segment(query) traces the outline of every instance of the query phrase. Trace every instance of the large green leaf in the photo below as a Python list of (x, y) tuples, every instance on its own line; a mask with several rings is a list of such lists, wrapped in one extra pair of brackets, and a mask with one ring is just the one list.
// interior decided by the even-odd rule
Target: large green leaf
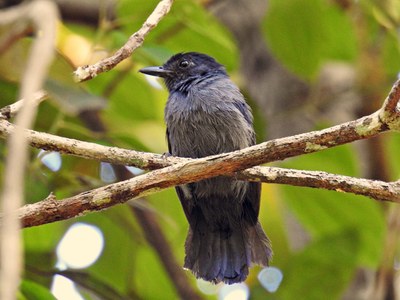
[(390, 162), (390, 166), (393, 180), (399, 180), (400, 178), (400, 162), (398, 154), (399, 153), (400, 145), (400, 135), (397, 133), (391, 133), (393, 134), (388, 134), (390, 135), (386, 137), (385, 141), (387, 141), (386, 145), (388, 157), (387, 156), (387, 161)]
[[(318, 239), (328, 234), (333, 234), (350, 229), (357, 231), (359, 235), (360, 251), (353, 254), (358, 256), (358, 260), (360, 264), (371, 266), (375, 266), (379, 262), (381, 254), (384, 235), (385, 222), (381, 206), (375, 201), (362, 196), (358, 196), (331, 191), (327, 191), (320, 189), (315, 189), (283, 186), (284, 195), (286, 202), (304, 227), (310, 232), (313, 237)], [(326, 150), (310, 155), (303, 156), (292, 160), (283, 165), (300, 169), (321, 170), (340, 174), (357, 175), (354, 153), (351, 146), (345, 146), (332, 149)]]
[(332, 234), (348, 228), (358, 231), (360, 237), (359, 241), (361, 250), (353, 255), (358, 255), (358, 260), (360, 264), (372, 267), (379, 263), (382, 252), (382, 246), (385, 230), (384, 216), (379, 205), (372, 200), (358, 196), (354, 196), (319, 190), (303, 189), (299, 192), (298, 188), (284, 187), (284, 194), (288, 204), (298, 218), (301, 223), (311, 234), (315, 238), (319, 238), (327, 234)]
[(112, 300), (117, 299), (124, 300), (128, 300), (129, 298), (122, 295), (113, 289), (113, 287), (105, 284), (101, 281), (97, 279), (95, 274), (89, 274), (79, 271), (70, 270), (66, 271), (61, 271), (56, 273), (67, 278), (76, 283), (78, 287), (82, 290), (82, 295), (86, 291), (90, 291), (99, 296), (104, 300)]
[[(237, 65), (237, 58), (236, 48), (230, 33), (203, 7), (195, 1), (189, 0), (175, 1), (169, 15), (159, 23), (156, 29), (151, 32), (146, 38), (145, 48), (141, 49), (137, 52), (135, 57), (140, 56), (151, 58), (154, 54), (154, 49), (159, 47), (158, 56), (164, 60), (173, 53), (194, 51), (206, 53), (213, 56), (230, 70)], [(120, 2), (118, 12), (121, 22), (125, 24), (128, 23), (125, 27), (127, 37), (139, 28), (142, 24), (144, 20), (143, 15), (149, 14), (159, 1), (131, 1), (125, 0)]]
[(55, 251), (57, 245), (64, 233), (67, 225), (64, 221), (51, 224), (28, 228), (24, 229), (23, 232), (25, 256), (26, 274), (26, 278), (44, 286), (50, 287), (53, 275), (53, 271), (57, 261)]
[(303, 251), (289, 259), (282, 271), (284, 277), (281, 285), (277, 293), (278, 298), (283, 300), (287, 299), (289, 300), (299, 298), (312, 300), (329, 299), (339, 299), (341, 294), (348, 284), (355, 269), (357, 262), (354, 258), (360, 249), (357, 232), (353, 230), (347, 230), (339, 232), (325, 235), (316, 240), (305, 248)]
[(288, 0), (284, 1), (272, 0), (269, 4), (268, 14), (265, 20), (264, 25), (269, 45), (275, 56), (296, 73), (307, 78), (311, 78), (315, 75), (319, 68), (321, 63), (326, 60), (354, 60), (356, 53), (356, 39), (350, 21), (343, 11), (342, 11), (331, 2), (322, 0)]
[(47, 288), (34, 282), (28, 280), (24, 280), (21, 282), (20, 289), (20, 296), (17, 298), (20, 300), (56, 300), (56, 299)]

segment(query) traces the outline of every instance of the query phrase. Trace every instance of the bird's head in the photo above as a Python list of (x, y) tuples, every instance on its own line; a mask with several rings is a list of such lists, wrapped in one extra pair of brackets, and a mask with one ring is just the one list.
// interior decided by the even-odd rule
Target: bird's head
[(162, 66), (148, 67), (138, 70), (142, 73), (153, 76), (162, 77), (165, 81), (167, 88), (171, 91), (180, 89), (182, 87), (194, 82), (195, 80), (220, 75), (227, 76), (225, 69), (222, 65), (215, 61), (215, 59), (207, 55), (190, 51), (189, 53), (180, 53), (173, 56)]

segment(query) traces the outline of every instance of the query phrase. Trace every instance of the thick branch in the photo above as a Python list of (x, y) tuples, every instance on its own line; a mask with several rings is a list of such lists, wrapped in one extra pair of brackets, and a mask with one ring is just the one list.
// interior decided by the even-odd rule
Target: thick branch
[[(52, 199), (41, 201), (34, 204), (26, 205), (19, 210), (19, 215), (25, 227), (35, 226), (83, 215), (89, 212), (98, 211), (114, 205), (123, 203), (131, 199), (147, 195), (169, 187), (224, 174), (228, 166), (225, 160), (220, 158), (215, 160), (211, 157), (208, 157), (178, 164), (148, 173), (131, 179), (95, 189), (60, 201)], [(242, 179), (276, 183), (282, 183), (303, 186), (315, 187), (364, 195), (377, 199), (391, 201), (400, 203), (400, 185), (395, 183), (387, 183), (379, 181), (355, 178), (320, 172), (289, 170), (275, 168), (257, 167), (245, 171), (237, 178)], [(241, 168), (235, 165), (228, 168), (232, 170)]]
[(93, 65), (79, 67), (74, 73), (78, 81), (83, 81), (91, 79), (95, 77), (99, 74), (110, 70), (123, 60), (127, 58), (132, 54), (134, 50), (142, 45), (145, 37), (161, 20), (169, 11), (173, 3), (173, 0), (161, 0), (152, 13), (147, 19), (139, 30), (130, 37), (123, 47), (122, 47), (113, 55), (100, 61)]
[[(282, 160), (291, 157), (314, 152), (362, 139), (370, 138), (378, 134), (389, 130), (388, 126), (379, 119), (379, 111), (373, 114), (356, 120), (322, 130), (297, 135), (273, 140), (230, 153), (226, 153), (212, 156), (211, 160), (224, 159), (227, 165), (240, 164), (240, 168), (228, 167), (225, 173), (233, 172), (253, 166), (274, 161)], [(113, 147), (108, 147), (91, 143), (61, 137), (45, 133), (42, 133), (27, 129), (26, 133), (31, 146), (45, 150), (58, 151), (66, 154), (118, 164), (129, 165), (144, 169), (155, 169), (166, 166), (178, 161), (176, 158), (164, 158), (160, 155), (158, 155)], [(0, 136), (5, 138), (15, 130), (15, 126), (5, 120), (0, 120)], [(178, 160), (182, 163), (182, 159)]]
[[(221, 175), (233, 176), (235, 172), (264, 163), (312, 152), (358, 140), (368, 138), (389, 130), (389, 124), (384, 122), (390, 121), (394, 125), (397, 119), (389, 113), (382, 114), (387, 105), (399, 100), (400, 96), (398, 92), (400, 81), (395, 84), (382, 109), (371, 115), (349, 122), (326, 129), (274, 140), (263, 143), (237, 151), (193, 160), (178, 158), (169, 158), (165, 159), (161, 156), (111, 147), (107, 147), (54, 136), (29, 130), (28, 135), (31, 145), (50, 150), (54, 150), (79, 156), (120, 164), (132, 165), (146, 169), (160, 168), (174, 163), (174, 165), (139, 176), (133, 179), (92, 190), (60, 201), (46, 200), (22, 207), (19, 212), (25, 226), (33, 226), (70, 218), (92, 211), (97, 211), (128, 200), (169, 187)], [(397, 184), (339, 176), (322, 172), (311, 173), (309, 172), (289, 170), (285, 176), (274, 179), (275, 175), (261, 176), (260, 169), (244, 171), (240, 178), (256, 180), (254, 176), (258, 174), (257, 180), (269, 182), (285, 183), (345, 191), (368, 196), (381, 200), (398, 201), (399, 190)], [(5, 136), (13, 131), (13, 126), (5, 120), (0, 120), (0, 135)], [(276, 170), (271, 171), (282, 173), (282, 169)], [(299, 176), (298, 181), (293, 176)]]
[[(68, 154), (84, 158), (107, 162), (115, 164), (129, 165), (148, 170), (152, 169), (156, 169), (167, 166), (175, 162), (183, 161), (172, 157), (163, 159), (162, 155), (148, 153), (114, 147), (110, 147), (88, 142), (81, 141), (32, 130), (26, 130), (26, 135), (31, 146), (37, 148), (50, 151), (57, 151), (64, 154)], [(7, 138), (15, 129), (15, 125), (3, 119), (0, 119), (0, 138)]]

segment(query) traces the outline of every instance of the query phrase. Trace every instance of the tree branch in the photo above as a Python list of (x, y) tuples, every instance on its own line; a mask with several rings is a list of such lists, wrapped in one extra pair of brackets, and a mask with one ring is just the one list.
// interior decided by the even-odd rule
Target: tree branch
[[(389, 125), (381, 120), (379, 110), (371, 115), (322, 130), (310, 132), (288, 137), (272, 140), (243, 149), (229, 153), (225, 153), (208, 157), (212, 161), (220, 160), (225, 161), (228, 168), (225, 173), (230, 173), (253, 166), (274, 161), (283, 160), (287, 158), (318, 151), (351, 142), (372, 137), (389, 130)], [(92, 159), (118, 164), (134, 166), (143, 169), (156, 169), (170, 165), (174, 163), (185, 161), (195, 161), (187, 159), (171, 157), (165, 158), (160, 155), (100, 145), (57, 136), (30, 130), (25, 130), (29, 143), (34, 147), (73, 155), (85, 158)], [(5, 120), (0, 120), (0, 136), (4, 138), (11, 134), (15, 130), (15, 126)], [(233, 166), (234, 162), (237, 166)], [(393, 120), (391, 124), (395, 123)]]
[(400, 203), (400, 183), (396, 182), (386, 182), (333, 174), (321, 171), (310, 171), (287, 169), (272, 167), (255, 167), (243, 171), (237, 175), (238, 179), (271, 183), (287, 184), (295, 186), (299, 186), (324, 189), (350, 193), (366, 196), (378, 200), (396, 202)]
[[(23, 222), (24, 226), (34, 226), (78, 216), (88, 212), (100, 210), (168, 187), (221, 175), (236, 176), (241, 179), (315, 187), (348, 192), (364, 195), (380, 200), (399, 202), (399, 188), (398, 183), (388, 183), (318, 172), (287, 170), (275, 168), (255, 168), (243, 171), (239, 175), (234, 173), (247, 168), (264, 163), (312, 152), (354, 141), (374, 136), (391, 128), (396, 128), (397, 120), (392, 114), (398, 114), (396, 109), (387, 108), (387, 106), (396, 108), (400, 95), (399, 91), (400, 81), (397, 81), (381, 109), (373, 114), (362, 118), (326, 129), (274, 140), (236, 151), (198, 159), (168, 158), (164, 159), (163, 156), (112, 147), (107, 147), (32, 131), (27, 131), (28, 140), (33, 146), (62, 152), (84, 157), (120, 164), (132, 165), (146, 169), (164, 168), (134, 178), (82, 193), (59, 202), (52, 199), (25, 206), (19, 210), (19, 215)], [(5, 120), (0, 120), (0, 132), (3, 137), (13, 132), (13, 126)]]
[[(0, 109), (0, 118), (9, 119), (15, 116), (22, 107), (24, 103), (25, 99), (22, 99), (18, 101), (4, 107)], [(40, 90), (40, 91), (34, 93), (31, 100), (36, 105), (40, 104), (43, 100), (47, 98), (47, 94), (44, 90)]]
[(144, 23), (140, 29), (130, 37), (126, 43), (113, 55), (100, 61), (93, 65), (79, 67), (74, 73), (76, 80), (80, 82), (85, 81), (91, 79), (95, 77), (99, 74), (110, 70), (123, 60), (131, 56), (134, 50), (142, 45), (145, 37), (161, 20), (169, 11), (173, 3), (173, 0), (161, 0), (158, 4), (154, 10)]
[[(261, 164), (317, 151), (355, 141), (372, 137), (390, 130), (399, 130), (400, 116), (398, 106), (400, 95), (400, 81), (397, 80), (380, 110), (368, 116), (325, 129), (269, 141), (234, 152), (221, 154), (200, 159), (193, 159), (173, 157), (166, 158), (161, 155), (99, 145), (26, 129), (25, 133), (31, 146), (86, 158), (118, 164), (134, 166), (143, 169), (151, 170), (168, 167), (160, 173), (149, 173), (125, 182), (90, 191), (66, 199), (62, 202), (46, 200), (21, 208), (20, 216), (24, 221), (24, 226), (33, 226), (64, 219), (70, 218), (91, 210), (96, 211), (117, 204), (153, 191), (171, 186), (204, 179), (218, 175), (235, 176), (240, 179), (314, 187), (348, 192), (368, 196), (375, 199), (398, 202), (398, 183), (389, 183), (330, 174), (323, 172), (312, 172), (271, 168), (257, 168), (241, 171), (247, 168)], [(0, 109), (0, 136), (5, 138), (15, 130), (15, 126), (6, 120), (10, 110), (17, 113), (18, 105), (11, 109)], [(69, 202), (76, 206), (69, 213), (65, 209), (64, 204)], [(49, 216), (49, 210), (57, 213), (53, 217)], [(153, 179), (154, 176), (164, 176), (158, 181)], [(126, 191), (122, 194), (117, 192), (121, 188)], [(178, 172), (171, 176), (168, 172)]]
[(37, 36), (34, 40), (22, 80), (20, 93), (24, 103), (18, 107), (20, 111), (16, 119), (16, 128), (9, 138), (8, 143), (8, 154), (6, 159), (3, 189), (1, 196), (3, 217), (1, 227), (1, 262), (1, 281), (0, 298), (5, 300), (14, 299), (19, 285), (22, 255), (20, 240), (20, 224), (15, 211), (23, 204), (24, 172), (28, 154), (28, 145), (24, 129), (31, 127), (36, 115), (35, 92), (41, 89), (47, 73), (48, 68), (52, 60), (54, 51), (56, 25), (58, 13), (54, 3), (46, 0), (38, 0), (9, 9), (0, 13), (0, 24), (30, 21), (34, 25)]

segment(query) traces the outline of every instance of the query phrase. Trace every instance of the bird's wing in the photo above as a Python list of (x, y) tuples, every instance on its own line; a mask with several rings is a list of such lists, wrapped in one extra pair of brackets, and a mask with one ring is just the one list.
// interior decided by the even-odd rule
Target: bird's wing
[(169, 131), (167, 127), (166, 132), (166, 137), (168, 146), (168, 150), (169, 154), (173, 155), (172, 154), (171, 145), (169, 134)]
[[(248, 182), (248, 187), (246, 193), (244, 197), (243, 206), (244, 215), (246, 220), (251, 224), (255, 225), (257, 222), (259, 211), (260, 205), (261, 187), (261, 183), (255, 182)], [(251, 113), (251, 109), (246, 102), (242, 101), (237, 101), (233, 103), (235, 106), (243, 116), (247, 123), (253, 128), (253, 117)], [(256, 138), (254, 130), (252, 136), (250, 140), (250, 146), (256, 144)]]
[[(191, 204), (193, 201), (193, 197), (195, 197), (192, 192), (191, 184), (187, 184), (183, 187), (177, 186), (175, 188), (179, 199), (183, 208), (185, 215), (188, 220), (190, 220), (190, 216), (192, 212), (192, 209), (193, 205)], [(168, 146), (168, 150), (171, 155), (172, 153), (172, 149), (171, 140), (169, 134), (168, 127), (166, 131), (166, 135)], [(189, 198), (187, 193), (190, 193), (190, 198)], [(187, 189), (186, 194), (185, 193), (184, 189)]]
[(246, 221), (253, 225), (257, 224), (258, 217), (260, 205), (261, 183), (257, 182), (248, 182), (248, 187), (246, 193), (244, 197), (243, 206), (244, 217)]
[[(253, 128), (253, 117), (251, 113), (251, 109), (245, 101), (244, 100), (242, 101), (236, 101), (235, 100), (234, 105), (242, 115), (247, 123)], [(256, 136), (254, 131), (253, 129), (252, 135), (249, 141), (250, 141), (250, 145), (248, 146), (254, 145), (256, 142)]]
[(235, 101), (234, 104), (235, 106), (240, 112), (243, 116), (249, 125), (253, 126), (253, 118), (251, 113), (251, 109), (246, 102), (242, 101)]

